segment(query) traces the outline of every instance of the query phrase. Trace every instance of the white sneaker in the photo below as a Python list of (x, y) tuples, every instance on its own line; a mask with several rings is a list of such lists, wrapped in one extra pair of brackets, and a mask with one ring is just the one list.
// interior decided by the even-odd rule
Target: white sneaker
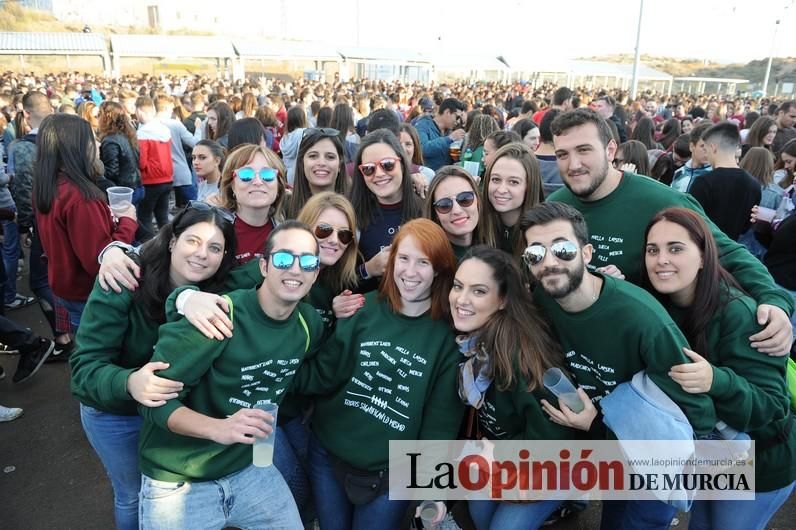
[(11, 408), (0, 405), (0, 422), (6, 422), (11, 421), (19, 417), (23, 414), (23, 409), (19, 408)]

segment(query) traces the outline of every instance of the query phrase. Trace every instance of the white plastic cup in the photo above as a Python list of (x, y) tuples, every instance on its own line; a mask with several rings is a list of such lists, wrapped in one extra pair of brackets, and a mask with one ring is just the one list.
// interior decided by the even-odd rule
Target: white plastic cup
[(273, 419), (272, 426), (274, 430), (267, 438), (255, 438), (253, 446), (253, 465), (257, 467), (267, 467), (273, 465), (273, 459), (277, 421), (278, 405), (270, 402), (257, 403), (253, 408), (265, 411), (272, 415)]
[(758, 207), (757, 216), (757, 220), (763, 222), (771, 223), (774, 219), (777, 212), (773, 209), (765, 207)]
[(108, 200), (111, 211), (116, 215), (122, 214), (130, 208), (132, 204), (132, 196), (134, 190), (128, 187), (119, 186), (115, 186), (107, 189)]
[(437, 518), (440, 511), (436, 501), (426, 500), (420, 504), (420, 518), (424, 529), (432, 529), (438, 527), (438, 523), (434, 523), (435, 518)]
[(585, 407), (575, 387), (561, 369), (553, 367), (546, 370), (543, 376), (543, 383), (554, 395), (562, 401), (575, 413), (580, 413)]

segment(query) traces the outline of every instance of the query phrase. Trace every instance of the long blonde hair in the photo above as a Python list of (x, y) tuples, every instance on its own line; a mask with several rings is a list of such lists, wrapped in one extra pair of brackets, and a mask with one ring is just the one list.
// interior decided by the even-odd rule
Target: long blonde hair
[(352, 205), (349, 200), (342, 195), (334, 192), (327, 191), (316, 194), (309, 198), (298, 214), (297, 219), (313, 229), (323, 211), (332, 208), (338, 210), (345, 216), (349, 228), (354, 234), (354, 239), (350, 242), (340, 258), (333, 266), (326, 267), (321, 271), (318, 281), (332, 288), (333, 293), (337, 294), (346, 289), (354, 287), (357, 282), (356, 267), (358, 242), (356, 236), (357, 231), (356, 222), (356, 216)]
[(221, 206), (232, 211), (237, 211), (237, 203), (233, 190), (234, 172), (252, 161), (256, 154), (260, 154), (266, 159), (268, 166), (277, 170), (278, 190), (276, 199), (271, 206), (269, 217), (278, 221), (283, 220), (283, 207), (286, 187), (285, 180), (286, 171), (282, 160), (271, 150), (258, 145), (250, 144), (243, 144), (231, 152), (228, 156), (222, 172), (219, 187), (219, 193), (221, 200)]

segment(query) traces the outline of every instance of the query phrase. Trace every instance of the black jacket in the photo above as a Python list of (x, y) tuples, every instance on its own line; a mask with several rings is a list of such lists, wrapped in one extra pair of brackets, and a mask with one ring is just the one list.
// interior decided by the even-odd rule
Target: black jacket
[(100, 158), (105, 168), (105, 177), (116, 185), (129, 187), (135, 189), (141, 185), (138, 150), (132, 147), (128, 139), (123, 135), (118, 133), (107, 136), (102, 140), (100, 148)]

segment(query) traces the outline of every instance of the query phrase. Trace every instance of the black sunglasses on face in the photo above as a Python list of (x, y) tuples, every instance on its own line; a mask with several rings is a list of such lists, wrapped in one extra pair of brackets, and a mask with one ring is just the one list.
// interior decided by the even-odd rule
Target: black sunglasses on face
[[(573, 261), (577, 255), (579, 248), (576, 244), (567, 240), (554, 242), (549, 248), (555, 258), (565, 261)], [(547, 249), (544, 245), (538, 244), (534, 244), (527, 247), (524, 251), (522, 256), (523, 260), (528, 267), (537, 265), (543, 261), (547, 253)]]
[(320, 223), (315, 227), (314, 232), (315, 236), (320, 240), (330, 237), (335, 230), (337, 231), (337, 237), (341, 244), (348, 245), (353, 240), (354, 236), (353, 231), (346, 229), (337, 229), (326, 223)]
[(439, 199), (433, 203), (435, 210), (440, 214), (448, 214), (452, 209), (454, 200), (463, 208), (471, 206), (475, 200), (475, 193), (471, 191), (465, 191), (458, 194), (453, 198), (448, 197)]

